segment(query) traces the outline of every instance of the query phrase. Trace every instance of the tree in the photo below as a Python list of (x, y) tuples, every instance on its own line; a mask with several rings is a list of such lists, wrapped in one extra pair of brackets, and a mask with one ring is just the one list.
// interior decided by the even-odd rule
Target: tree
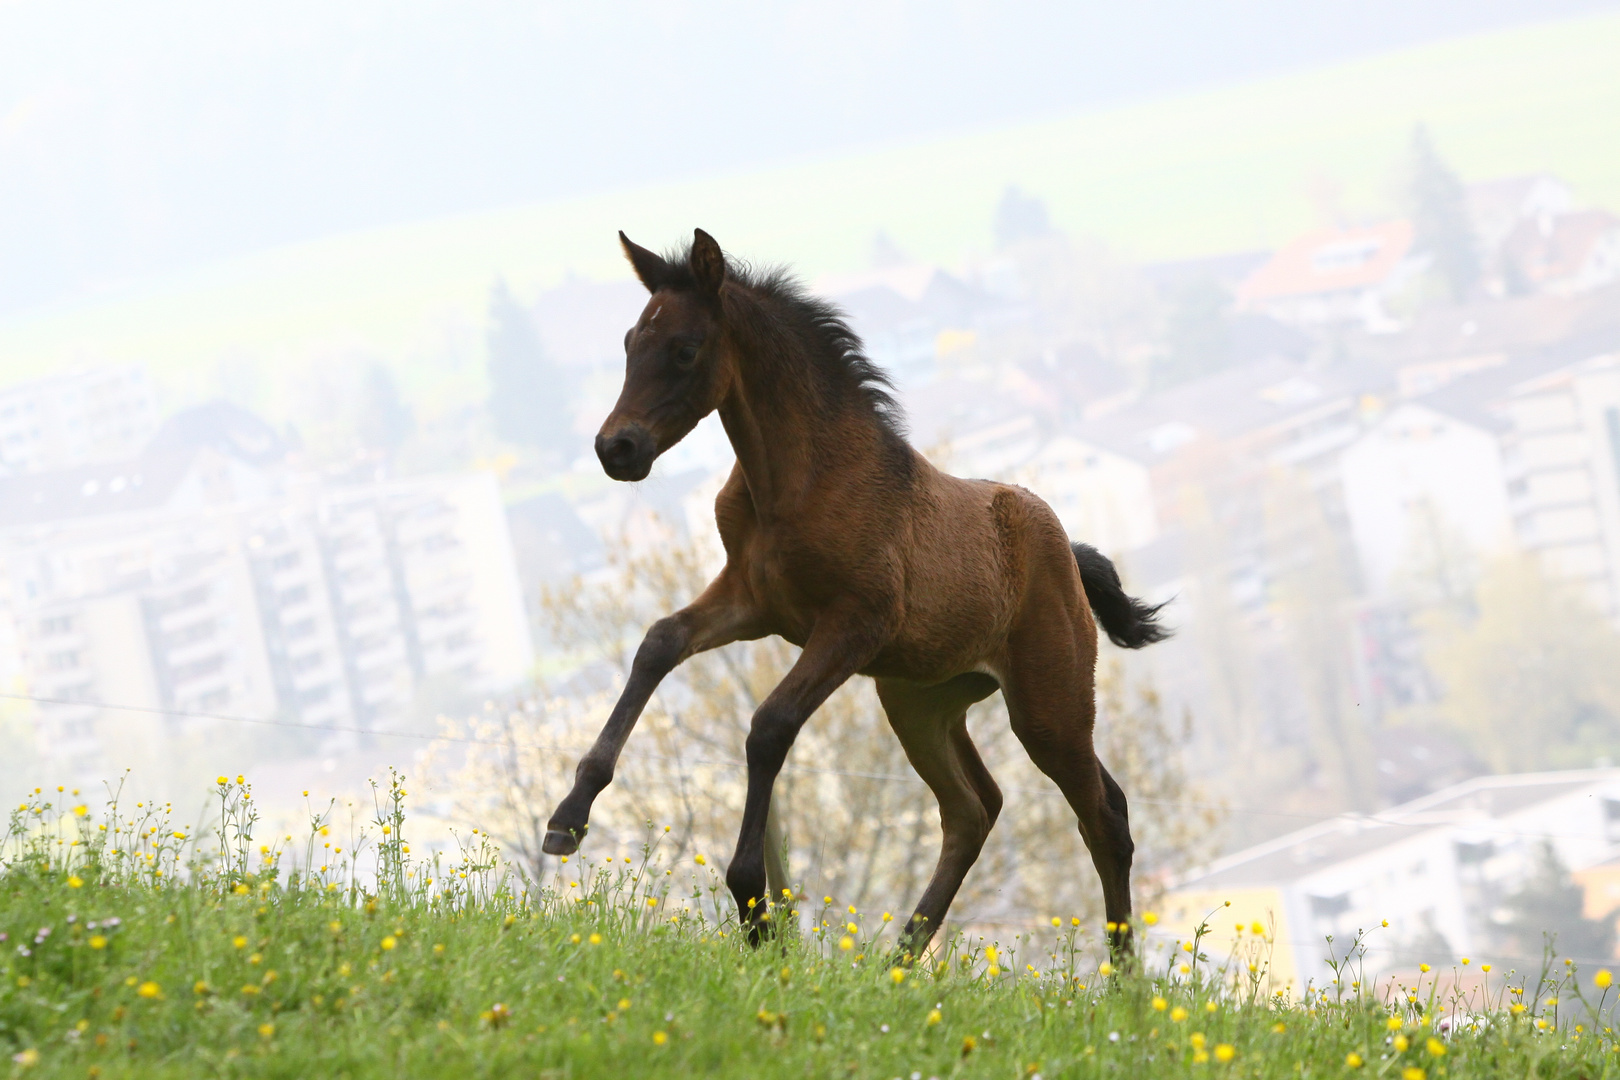
[(1231, 330), (1228, 318), (1231, 297), (1229, 291), (1212, 277), (1196, 277), (1179, 284), (1172, 290), (1165, 317), (1164, 350), (1153, 366), (1153, 382), (1156, 388), (1162, 388), (1218, 371), (1231, 362), (1232, 352)]
[(1480, 276), (1480, 260), (1461, 181), (1439, 155), (1425, 126), (1419, 125), (1414, 131), (1409, 154), (1408, 197), (1414, 230), (1414, 249), (1433, 258), (1435, 271), (1453, 300), (1462, 301), (1470, 296)]
[(566, 451), (575, 441), (571, 428), (570, 387), (564, 371), (546, 353), (533, 319), (517, 302), (504, 280), (496, 282), (491, 292), (487, 338), (487, 369), (490, 385), (489, 407), (497, 435), (506, 441), (539, 448)]
[(361, 382), (356, 423), (357, 434), (363, 446), (390, 454), (396, 452), (414, 427), (414, 419), (410, 410), (401, 399), (397, 385), (390, 371), (384, 365), (373, 363), (366, 369)]
[[(601, 725), (645, 628), (657, 617), (689, 601), (716, 570), (717, 545), (671, 537), (642, 555), (614, 547), (609, 574), (550, 591), (544, 599), (557, 663), (575, 666), (568, 684), (450, 726), (454, 733), (484, 740), (467, 747), (447, 742), (440, 750), (433, 784), (456, 805), (456, 815), (491, 832), (539, 878), (547, 866), (539, 851), (546, 817), (572, 781), (573, 764)], [(801, 732), (775, 791), (788, 879), (797, 889), (863, 908), (902, 910), (922, 893), (938, 855), (940, 833), (934, 796), (912, 771), (885, 720), (870, 679), (854, 679), (832, 695)], [(648, 821), (677, 855), (703, 853), (716, 863), (732, 850), (745, 792), (744, 743), (753, 711), (791, 666), (798, 650), (774, 638), (699, 654), (672, 673), (648, 706), (611, 784), (594, 809), (590, 844), (607, 853), (640, 845)], [(952, 922), (1048, 916), (1057, 910), (1101, 919), (1101, 897), (1072, 812), (1054, 785), (1034, 768), (1012, 733), (999, 695), (975, 708), (969, 721), (982, 755), (1006, 794), (1007, 806), (952, 910)], [(1104, 664), (1099, 673), (1098, 750), (1127, 793), (1141, 800), (1133, 812), (1140, 894), (1151, 898), (1173, 872), (1203, 860), (1216, 815), (1169, 804), (1201, 799), (1182, 762), (1188, 726), (1170, 722), (1150, 684), (1128, 681), (1118, 664)]]
[(1559, 954), (1584, 962), (1602, 963), (1613, 960), (1616, 932), (1612, 918), (1587, 919), (1584, 913), (1584, 890), (1574, 882), (1550, 841), (1542, 841), (1535, 863), (1517, 890), (1505, 898), (1498, 927), (1504, 946), (1515, 950), (1520, 958), (1532, 961), (1542, 950), (1544, 940), (1550, 940)]
[(1620, 688), (1613, 675), (1620, 667), (1620, 637), (1609, 623), (1560, 584), (1547, 580), (1533, 560), (1521, 556), (1501, 559), (1487, 566), (1477, 584), (1473, 605), (1451, 605), (1431, 612), (1424, 618), (1423, 659), (1445, 690), (1440, 709), (1453, 724), (1471, 735), (1492, 768), (1500, 773), (1588, 765), (1598, 756), (1612, 756), (1620, 746)]

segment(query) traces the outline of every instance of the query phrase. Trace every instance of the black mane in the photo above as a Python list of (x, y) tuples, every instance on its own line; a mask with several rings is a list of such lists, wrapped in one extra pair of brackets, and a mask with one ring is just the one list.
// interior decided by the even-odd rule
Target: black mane
[[(895, 397), (892, 377), (865, 354), (862, 341), (848, 323), (845, 313), (834, 304), (809, 294), (800, 280), (784, 267), (757, 269), (728, 256), (726, 260), (726, 281), (752, 293), (761, 301), (750, 328), (769, 336), (785, 335), (797, 340), (810, 362), (808, 374), (825, 401), (855, 403), (869, 413), (891, 447), (904, 450), (901, 460), (911, 461), (903, 412)], [(690, 270), (688, 246), (664, 256), (669, 268), (668, 285), (680, 289), (696, 289), (696, 281)], [(766, 350), (764, 355), (780, 355), (774, 350)]]

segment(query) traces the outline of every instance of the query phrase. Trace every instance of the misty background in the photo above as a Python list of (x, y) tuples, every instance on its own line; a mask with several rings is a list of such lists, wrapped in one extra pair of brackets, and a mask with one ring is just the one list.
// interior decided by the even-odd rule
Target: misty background
[[(1232, 853), (1312, 824), (1361, 822), (1468, 783), (1456, 821), (1509, 813), (1478, 792), (1540, 770), (1614, 786), (1572, 847), (1501, 841), (1454, 874), (1467, 931), (1420, 904), (1397, 929), (1410, 942), (1527, 939), (1543, 892), (1612, 952), (1620, 787), (1620, 137), (1620, 3), (1047, 4), (626, 5), (598, 12), (532, 4), (106, 8), (0, 2), (0, 795), (120, 776), (181, 805), (220, 773), (253, 772), (265, 805), (288, 814), (307, 788), (348, 799), (389, 763), (420, 771), (436, 818), (490, 829), (538, 876), (535, 817), (550, 811), (645, 625), (692, 595), (716, 561), (711, 506), (732, 455), (712, 418), (633, 487), (604, 478), (589, 443), (622, 378), (622, 337), (646, 296), (619, 257), (615, 230), (660, 249), (707, 228), (735, 258), (789, 264), (842, 307), (899, 387), (915, 444), (945, 469), (1025, 484), (1118, 563), (1130, 589), (1168, 606), (1176, 639), (1139, 655), (1104, 654), (1103, 746), (1139, 794), (1143, 879), (1169, 889)], [(827, 706), (780, 792), (789, 862), (841, 893), (901, 905), (932, 857), (933, 808), (924, 790), (813, 771), (843, 754), (907, 771), (870, 695), (854, 689)], [(672, 679), (637, 737), (656, 749), (605, 797), (600, 843), (625, 842), (642, 819), (679, 821), (678, 844), (721, 852), (734, 820), (746, 716), (791, 656), (761, 646)], [(1089, 870), (1053, 882), (1018, 856), (1040, 846), (1083, 860), (1066, 812), (1037, 799), (1001, 828), (989, 860), (1017, 887), (968, 893), (975, 913), (1015, 919), (1056, 888), (1087, 904)], [(989, 707), (973, 721), (996, 773), (1031, 791), (1042, 785)], [(1374, 901), (1347, 891), (1306, 910), (1328, 932)]]

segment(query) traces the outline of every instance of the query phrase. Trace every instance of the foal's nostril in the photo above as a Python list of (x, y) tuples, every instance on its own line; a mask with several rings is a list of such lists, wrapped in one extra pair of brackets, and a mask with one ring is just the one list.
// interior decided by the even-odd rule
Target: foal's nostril
[(603, 451), (602, 456), (604, 461), (617, 465), (628, 464), (634, 456), (636, 448), (634, 440), (626, 436), (619, 436), (609, 441)]

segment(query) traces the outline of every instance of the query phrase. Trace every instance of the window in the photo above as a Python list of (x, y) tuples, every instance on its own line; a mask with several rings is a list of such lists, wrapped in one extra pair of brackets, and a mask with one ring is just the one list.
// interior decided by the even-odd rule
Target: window
[(49, 636), (70, 633), (74, 627), (74, 618), (68, 614), (43, 618), (40, 623), (40, 632), (42, 636)]

